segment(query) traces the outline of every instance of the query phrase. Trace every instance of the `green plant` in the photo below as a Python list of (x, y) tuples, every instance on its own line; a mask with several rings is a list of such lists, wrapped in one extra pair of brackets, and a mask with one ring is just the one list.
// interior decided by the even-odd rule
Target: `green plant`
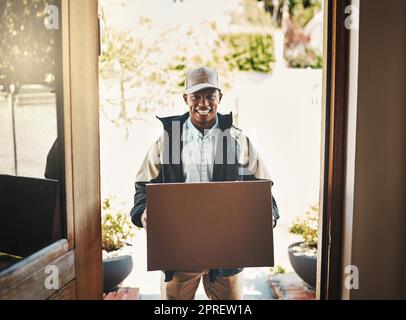
[(295, 68), (315, 68), (317, 69), (322, 68), (322, 56), (316, 53), (314, 49), (308, 48), (304, 48), (306, 49), (299, 51), (301, 52), (295, 55), (293, 54), (287, 54), (285, 58), (286, 58), (287, 61), (289, 66)]
[(103, 200), (102, 209), (102, 249), (108, 252), (112, 251), (117, 250), (125, 246), (127, 240), (128, 240), (135, 236), (134, 228), (130, 219), (126, 213), (122, 211), (118, 210), (113, 210), (111, 204), (111, 200), (107, 198)]
[(221, 37), (222, 42), (227, 44), (228, 52), (224, 58), (227, 62), (230, 70), (247, 71), (254, 71), (267, 73), (271, 71), (273, 62), (275, 61), (274, 52), (274, 46), (272, 34), (244, 33), (237, 33), (235, 34), (223, 34)]
[(275, 275), (280, 274), (284, 274), (286, 270), (285, 269), (284, 267), (280, 265), (275, 265), (277, 266), (271, 267), (270, 273), (271, 271), (271, 274)]
[(311, 206), (309, 211), (306, 212), (302, 215), (296, 218), (293, 223), (290, 227), (289, 230), (292, 234), (296, 234), (301, 236), (308, 247), (313, 248), (317, 248), (318, 236), (318, 225), (319, 209), (317, 205)]
[(321, 0), (289, 0), (289, 13), (292, 20), (297, 24), (303, 28), (313, 17), (315, 14), (321, 10)]

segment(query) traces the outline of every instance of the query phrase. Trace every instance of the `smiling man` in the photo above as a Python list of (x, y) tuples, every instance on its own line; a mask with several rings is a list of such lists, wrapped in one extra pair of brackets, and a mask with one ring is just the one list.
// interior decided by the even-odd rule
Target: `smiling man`
[[(132, 220), (135, 225), (147, 229), (146, 183), (200, 182), (221, 181), (241, 181), (263, 179), (271, 179), (255, 148), (241, 130), (232, 125), (232, 114), (224, 115), (216, 112), (223, 96), (219, 85), (217, 72), (213, 69), (205, 67), (199, 67), (188, 72), (186, 77), (183, 98), (190, 111), (182, 115), (163, 118), (159, 118), (164, 128), (164, 134), (152, 145), (147, 154), (136, 177), (134, 203), (131, 213)], [(165, 271), (165, 282), (162, 294), (168, 300), (193, 300), (200, 281), (202, 278), (205, 291), (209, 299), (216, 300), (242, 300), (243, 285), (242, 268), (229, 269), (174, 271)], [(276, 201), (272, 197), (272, 212), (275, 224), (279, 216)]]
[(196, 128), (202, 131), (205, 129), (209, 129), (213, 127), (217, 120), (217, 108), (219, 103), (221, 102), (222, 96), (221, 90), (218, 84), (218, 79), (216, 71), (205, 67), (200, 67), (189, 72), (186, 78), (185, 85), (186, 88), (183, 97), (185, 102), (189, 107), (190, 120)]

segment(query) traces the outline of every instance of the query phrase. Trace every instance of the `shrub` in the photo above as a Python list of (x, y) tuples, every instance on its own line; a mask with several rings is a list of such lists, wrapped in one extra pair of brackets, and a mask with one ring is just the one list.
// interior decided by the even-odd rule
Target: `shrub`
[(271, 34), (249, 33), (233, 33), (231, 34), (225, 34), (221, 35), (221, 39), (226, 45), (227, 49), (227, 53), (224, 58), (228, 64), (230, 70), (247, 71), (255, 71), (267, 73), (272, 70), (272, 64), (275, 60), (273, 51), (274, 49), (274, 42)]
[(289, 54), (285, 57), (287, 61), (289, 66), (295, 68), (322, 68), (322, 56), (316, 53), (313, 49), (309, 48), (305, 48), (305, 50), (302, 50), (299, 54), (295, 55), (289, 55)]
[(292, 234), (296, 234), (301, 236), (307, 245), (312, 248), (316, 248), (318, 240), (318, 223), (319, 211), (318, 206), (315, 205), (310, 207), (310, 210), (305, 213), (301, 216), (297, 217), (289, 229)]
[(135, 236), (134, 229), (131, 221), (129, 217), (125, 212), (118, 210), (113, 210), (111, 206), (111, 202), (109, 198), (103, 200), (102, 211), (102, 249), (108, 252), (112, 251), (117, 250), (125, 246), (126, 240), (130, 239)]

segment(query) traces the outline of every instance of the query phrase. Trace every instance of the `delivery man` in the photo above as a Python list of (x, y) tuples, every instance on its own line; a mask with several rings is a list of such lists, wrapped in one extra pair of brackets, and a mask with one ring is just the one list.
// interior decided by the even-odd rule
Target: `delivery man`
[[(224, 115), (217, 112), (217, 108), (221, 101), (223, 95), (219, 85), (217, 72), (213, 69), (205, 67), (199, 67), (188, 72), (186, 77), (183, 98), (189, 110), (184, 115), (158, 118), (163, 123), (164, 133), (150, 148), (136, 177), (134, 203), (131, 213), (132, 220), (135, 225), (147, 229), (146, 183), (200, 182), (219, 181), (243, 181), (261, 179), (271, 179), (255, 148), (241, 130), (232, 125), (232, 113)], [(169, 300), (193, 300), (201, 278), (208, 298), (214, 300), (242, 300), (243, 286), (242, 268), (229, 269), (174, 271), (164, 270), (165, 277), (163, 288), (163, 296)], [(272, 197), (272, 212), (274, 220), (274, 226), (279, 217), (278, 208)]]

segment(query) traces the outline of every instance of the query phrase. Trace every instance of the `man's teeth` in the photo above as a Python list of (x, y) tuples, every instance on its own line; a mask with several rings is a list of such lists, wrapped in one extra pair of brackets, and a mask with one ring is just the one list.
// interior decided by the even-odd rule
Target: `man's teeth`
[(201, 115), (208, 115), (209, 114), (211, 110), (209, 109), (203, 110), (199, 110), (198, 108), (197, 112)]

